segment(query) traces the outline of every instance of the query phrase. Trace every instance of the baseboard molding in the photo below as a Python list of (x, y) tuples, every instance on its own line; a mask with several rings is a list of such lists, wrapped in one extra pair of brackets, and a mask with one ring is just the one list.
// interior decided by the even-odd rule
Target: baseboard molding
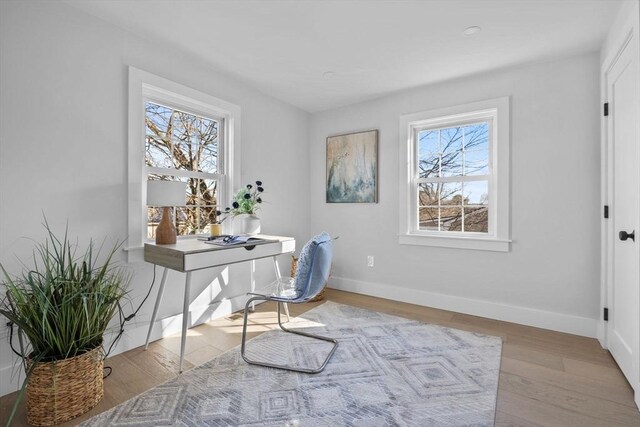
[[(190, 328), (214, 319), (229, 315), (234, 312), (243, 309), (248, 298), (245, 294), (230, 299), (226, 299), (206, 305), (194, 306), (190, 306), (189, 311), (189, 328)], [(144, 319), (135, 323), (127, 325), (125, 332), (119, 341), (112, 350), (110, 356), (113, 356), (118, 354), (144, 345), (149, 325), (149, 319)], [(182, 312), (156, 321), (150, 338), (150, 342), (175, 334), (180, 333), (182, 325)], [(107, 336), (104, 341), (110, 343), (114, 336)]]
[(597, 338), (600, 344), (603, 349), (607, 349), (608, 348), (607, 341), (607, 335), (606, 331), (605, 322), (601, 319), (597, 321)]
[[(9, 341), (9, 327), (5, 325), (9, 320), (0, 315), (0, 340), (2, 347), (1, 357), (3, 362), (9, 363), (9, 365), (0, 367), (0, 397), (17, 390), (24, 380), (24, 371), (21, 365), (19, 365), (19, 358), (10, 350)], [(17, 340), (14, 335), (14, 344), (17, 345)]]
[[(408, 288), (354, 280), (333, 276), (329, 284), (330, 288), (441, 309), (536, 327), (594, 338), (598, 336), (598, 319), (593, 319), (534, 309), (448, 295)], [(244, 294), (240, 296), (203, 306), (190, 307), (190, 327), (230, 314), (243, 308), (247, 298)], [(148, 319), (135, 320), (131, 323), (127, 324), (123, 336), (111, 352), (111, 356), (144, 345), (148, 328)], [(20, 367), (12, 365), (0, 368), (0, 397), (16, 391), (24, 378)], [(180, 332), (182, 323), (182, 313), (156, 321), (150, 342)], [(107, 336), (104, 341), (109, 344), (114, 336)]]
[(330, 288), (414, 304), (452, 311), (556, 331), (594, 338), (598, 337), (598, 323), (597, 319), (576, 316), (518, 306), (496, 303), (484, 300), (473, 299), (436, 293), (403, 287), (361, 281), (345, 278), (332, 276), (329, 283)]
[(21, 366), (15, 365), (11, 365), (0, 368), (0, 397), (11, 393), (18, 390), (24, 380), (24, 371)]
[[(243, 308), (249, 297), (242, 295), (237, 297), (199, 306), (191, 306), (189, 310), (189, 327), (195, 326), (216, 318), (226, 316)], [(118, 354), (144, 345), (149, 325), (149, 318), (138, 320), (134, 319), (131, 323), (127, 323), (125, 330), (120, 340), (112, 349), (110, 357)], [(19, 389), (24, 379), (24, 373), (21, 366), (12, 365), (0, 368), (0, 397), (9, 394)], [(182, 323), (182, 313), (156, 320), (150, 342), (181, 332)], [(105, 336), (105, 351), (114, 339), (115, 334)]]

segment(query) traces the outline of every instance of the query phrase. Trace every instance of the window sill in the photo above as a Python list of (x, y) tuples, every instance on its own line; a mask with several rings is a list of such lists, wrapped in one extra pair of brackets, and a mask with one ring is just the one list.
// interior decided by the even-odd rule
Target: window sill
[(144, 246), (134, 246), (123, 248), (123, 250), (125, 257), (127, 263), (138, 263), (144, 261)]
[(511, 240), (498, 239), (492, 238), (465, 237), (449, 236), (439, 236), (410, 234), (399, 235), (399, 244), (439, 247), (475, 250), (479, 250), (501, 252), (509, 252)]

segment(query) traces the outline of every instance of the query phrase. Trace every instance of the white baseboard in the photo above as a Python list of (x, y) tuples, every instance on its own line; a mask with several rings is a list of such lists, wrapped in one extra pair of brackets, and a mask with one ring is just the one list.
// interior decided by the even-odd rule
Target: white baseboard
[[(189, 310), (189, 327), (195, 326), (216, 318), (226, 316), (243, 308), (249, 297), (242, 295), (240, 296), (201, 306), (191, 306)], [(114, 347), (109, 356), (112, 356), (144, 345), (149, 325), (149, 318), (139, 320), (135, 319), (125, 325), (125, 331), (120, 340)], [(9, 394), (19, 389), (24, 379), (23, 367), (14, 364), (0, 368), (0, 397)], [(182, 323), (182, 313), (155, 321), (150, 342), (181, 332)], [(105, 352), (116, 334), (105, 336)]]
[(594, 338), (598, 336), (598, 320), (594, 319), (535, 309), (449, 295), (402, 287), (362, 281), (332, 276), (328, 286), (331, 288), (403, 302), (415, 304), (514, 323), (567, 333)]
[[(9, 327), (5, 324), (9, 321), (4, 317), (0, 316), (0, 339), (2, 350), (0, 353), (3, 363), (7, 363), (8, 365), (0, 367), (0, 397), (17, 390), (24, 379), (24, 371), (21, 365), (18, 364), (19, 358), (10, 350), (9, 339)], [(14, 334), (14, 346), (18, 345), (17, 339)]]
[[(190, 328), (214, 319), (226, 316), (236, 311), (243, 309), (248, 298), (245, 294), (230, 299), (226, 299), (206, 305), (196, 306), (190, 306), (189, 311), (190, 317), (188, 327)], [(112, 356), (144, 345), (149, 325), (149, 319), (144, 319), (132, 324), (128, 324), (125, 328), (125, 332), (110, 354)], [(164, 337), (180, 333), (182, 325), (182, 313), (181, 313), (156, 321), (150, 338), (150, 343)], [(105, 342), (111, 342), (114, 336), (105, 337)]]
[(0, 368), (0, 397), (11, 393), (18, 390), (24, 380), (24, 371), (21, 365), (11, 365)]
[(604, 320), (598, 320), (597, 323), (597, 338), (600, 344), (603, 349), (607, 349), (608, 348), (607, 341), (607, 334)]
[[(333, 276), (328, 287), (346, 291), (462, 313), (568, 333), (594, 338), (598, 336), (598, 320), (594, 319), (528, 308), (442, 294), (408, 288), (354, 280)], [(248, 297), (244, 295), (203, 306), (190, 307), (190, 327), (230, 314), (243, 308)], [(126, 325), (124, 334), (110, 354), (114, 355), (144, 345), (148, 328), (148, 319), (135, 320)], [(16, 391), (25, 376), (16, 372), (22, 368), (11, 365), (0, 368), (0, 397)], [(151, 342), (180, 332), (182, 323), (182, 313), (162, 319), (156, 320), (151, 338)], [(108, 336), (104, 341), (110, 343), (114, 336)]]

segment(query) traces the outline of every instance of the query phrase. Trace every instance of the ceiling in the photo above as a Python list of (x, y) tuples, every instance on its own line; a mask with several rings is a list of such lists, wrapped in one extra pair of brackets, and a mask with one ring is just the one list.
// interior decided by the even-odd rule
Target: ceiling
[[(620, 0), (425, 0), (419, 1), (385, 0), (117, 0), (63, 0), (68, 4), (151, 40), (189, 52), (217, 69), (234, 75), (262, 92), (310, 112), (320, 111), (372, 99), (397, 91), (509, 66), (598, 50), (620, 5)], [(464, 36), (462, 31), (471, 26), (479, 26), (483, 31), (473, 36)], [(334, 73), (330, 79), (323, 75), (329, 71)]]

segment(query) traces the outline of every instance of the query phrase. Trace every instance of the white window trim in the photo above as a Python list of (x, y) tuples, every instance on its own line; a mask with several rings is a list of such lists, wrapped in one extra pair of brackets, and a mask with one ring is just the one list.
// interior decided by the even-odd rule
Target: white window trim
[[(400, 118), (400, 139), (399, 158), (400, 162), (399, 197), (399, 244), (405, 244), (506, 252), (510, 250), (510, 201), (510, 173), (509, 169), (510, 157), (510, 107), (509, 96), (456, 106), (403, 115)], [(477, 233), (461, 235), (460, 233), (432, 232), (417, 229), (414, 225), (417, 213), (417, 200), (414, 200), (415, 154), (412, 134), (416, 128), (423, 127), (445, 126), (450, 123), (473, 118), (474, 115), (478, 117), (493, 117), (493, 132), (490, 143), (490, 193), (489, 208), (496, 214), (490, 217), (490, 234), (486, 235)]]
[(226, 169), (226, 174), (228, 178), (222, 187), (219, 200), (230, 200), (236, 182), (240, 182), (241, 108), (236, 105), (180, 84), (130, 66), (129, 68), (128, 133), (128, 242), (126, 247), (128, 262), (142, 261), (144, 243), (148, 241), (146, 234), (147, 213), (146, 208), (146, 176), (147, 172), (144, 161), (145, 157), (145, 126), (144, 122), (146, 101), (170, 103), (171, 106), (190, 112), (223, 120), (222, 136), (225, 138), (222, 163)]

